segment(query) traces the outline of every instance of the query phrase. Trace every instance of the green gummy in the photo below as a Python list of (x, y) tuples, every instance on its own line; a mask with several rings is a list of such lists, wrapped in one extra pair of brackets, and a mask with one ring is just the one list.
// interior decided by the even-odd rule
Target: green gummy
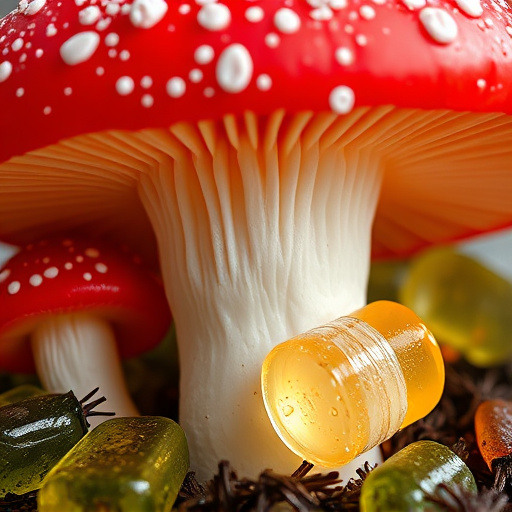
[(364, 481), (361, 491), (360, 506), (362, 512), (379, 512), (383, 511), (406, 512), (413, 510), (416, 512), (446, 510), (437, 506), (426, 498), (434, 494), (438, 485), (443, 484), (450, 488), (458, 486), (465, 491), (476, 493), (477, 489), (475, 480), (471, 472), (464, 462), (453, 452), (448, 447), (432, 441), (418, 441), (407, 446), (388, 459), (371, 472)]
[(27, 384), (25, 385), (21, 385), (11, 389), (1, 394), (0, 395), (0, 407), (6, 405), (18, 402), (25, 399), (46, 394), (47, 392), (40, 388), (33, 385)]
[(186, 437), (180, 426), (171, 420), (163, 417), (144, 416), (142, 417), (114, 418), (99, 425), (85, 436), (46, 477), (38, 496), (38, 512), (79, 512), (104, 511), (127, 512), (170, 512), (189, 467), (189, 458)]
[(467, 360), (475, 366), (486, 367), (507, 363), (512, 357), (512, 343), (508, 340), (512, 327), (512, 284), (475, 260), (457, 252), (450, 248), (437, 248), (423, 253), (413, 259), (406, 277), (400, 289), (399, 296), (400, 302), (414, 311), (426, 324), (439, 342), (448, 345), (464, 355)]
[(81, 406), (72, 392), (65, 394), (46, 394), (30, 398), (0, 407), (0, 498), (9, 493), (22, 494), (38, 489), (43, 479), (53, 466), (83, 437), (87, 430)]

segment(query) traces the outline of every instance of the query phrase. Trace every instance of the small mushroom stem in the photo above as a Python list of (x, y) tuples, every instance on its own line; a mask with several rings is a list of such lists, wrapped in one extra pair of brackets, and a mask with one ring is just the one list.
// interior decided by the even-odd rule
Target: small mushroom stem
[[(71, 390), (78, 396), (83, 396), (95, 387), (99, 387), (101, 393), (107, 398), (106, 409), (115, 412), (116, 416), (135, 416), (139, 414), (127, 390), (113, 330), (108, 322), (94, 315), (86, 313), (72, 313), (72, 314), (49, 316), (39, 324), (32, 334), (32, 346), (37, 372), (44, 387), (51, 392), (67, 392)], [(94, 426), (109, 418), (103, 417), (91, 418), (91, 425)]]

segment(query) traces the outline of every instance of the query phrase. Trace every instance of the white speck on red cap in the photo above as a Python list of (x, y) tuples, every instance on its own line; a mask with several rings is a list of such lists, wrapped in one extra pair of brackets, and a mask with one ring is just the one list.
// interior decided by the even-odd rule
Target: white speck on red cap
[(191, 8), (189, 4), (183, 4), (179, 6), (178, 11), (180, 14), (185, 15), (191, 12)]
[(9, 294), (13, 295), (19, 292), (21, 288), (21, 283), (18, 281), (13, 281), (7, 286), (7, 290)]
[(15, 39), (11, 45), (11, 49), (15, 52), (19, 51), (23, 46), (24, 44), (24, 40), (20, 37), (16, 39)]
[(277, 10), (274, 16), (274, 25), (280, 32), (288, 34), (294, 33), (299, 30), (301, 25), (301, 21), (299, 17), (296, 12), (291, 9), (287, 8), (282, 8)]
[(342, 114), (346, 114), (352, 111), (355, 102), (355, 98), (354, 91), (350, 87), (346, 86), (338, 86), (331, 91), (329, 98), (329, 103), (331, 108), (335, 113)]
[(265, 42), (267, 46), (271, 48), (275, 48), (279, 45), (280, 41), (280, 37), (275, 33), (270, 33), (265, 36)]
[(42, 284), (43, 280), (42, 276), (38, 274), (33, 274), (29, 279), (29, 284), (35, 287), (36, 287)]
[(455, 0), (458, 7), (467, 15), (475, 18), (480, 17), (483, 13), (483, 9), (480, 0)]
[(487, 83), (485, 79), (478, 79), (477, 82), (477, 87), (480, 89), (484, 89), (486, 87)]
[(216, 68), (216, 76), (219, 86), (225, 91), (231, 93), (237, 93), (246, 89), (252, 79), (253, 71), (253, 62), (250, 54), (246, 47), (241, 44), (236, 43), (225, 48), (219, 57)]
[(76, 65), (86, 61), (92, 56), (98, 47), (100, 40), (100, 36), (95, 32), (91, 31), (87, 31), (76, 34), (63, 43), (60, 49), (60, 55), (64, 62), (69, 65)]
[(9, 78), (12, 72), (13, 67), (12, 66), (11, 62), (7, 61), (3, 61), (5, 62), (0, 63), (0, 83), (3, 82)]
[(49, 37), (55, 36), (57, 33), (57, 29), (53, 23), (50, 23), (46, 28), (46, 36)]
[(58, 268), (56, 267), (48, 267), (43, 273), (44, 277), (46, 277), (52, 279), (58, 276), (59, 272)]
[(245, 18), (250, 22), (255, 23), (259, 22), (263, 19), (265, 14), (263, 9), (261, 7), (257, 6), (254, 6), (247, 8), (245, 12)]
[(353, 64), (355, 59), (353, 51), (349, 48), (345, 47), (341, 47), (336, 49), (335, 54), (335, 58), (338, 63), (343, 66), (347, 66)]
[(147, 29), (152, 27), (158, 23), (163, 18), (167, 11), (168, 7), (167, 3), (163, 0), (134, 0), (130, 9), (130, 20), (134, 26)]
[(121, 8), (122, 7), (118, 4), (114, 3), (110, 3), (106, 5), (105, 9), (105, 13), (110, 16), (114, 16), (118, 14)]
[(88, 272), (84, 273), (83, 276), (84, 280), (89, 281), (93, 280), (92, 279), (92, 274)]
[(0, 273), (0, 283), (4, 282), (9, 276), (11, 272), (10, 269), (5, 269), (1, 272)]
[(103, 263), (97, 263), (95, 266), (96, 271), (103, 274), (107, 272), (108, 270), (108, 266)]
[(171, 97), (176, 98), (180, 97), (184, 95), (186, 91), (186, 84), (184, 80), (180, 77), (173, 77), (167, 81), (166, 88), (167, 94)]
[(143, 76), (140, 82), (141, 87), (145, 89), (148, 89), (152, 87), (153, 83), (153, 79), (149, 76), (145, 75), (147, 76)]
[(376, 14), (375, 10), (372, 6), (366, 5), (364, 5), (360, 7), (359, 12), (360, 16), (364, 19), (369, 20), (375, 18)]
[(148, 94), (144, 94), (141, 99), (141, 103), (143, 107), (148, 108), (152, 107), (154, 103), (154, 99), (152, 95)]
[(101, 16), (101, 12), (98, 6), (92, 5), (82, 9), (79, 13), (79, 23), (83, 25), (92, 25), (99, 20)]
[(19, 2), (18, 11), (28, 16), (33, 15), (39, 12), (46, 4), (46, 0), (33, 0), (30, 2), (26, 1)]
[(426, 6), (426, 0), (402, 0), (402, 1), (407, 8), (412, 11), (416, 10), (421, 9)]
[(199, 83), (203, 78), (203, 72), (199, 69), (195, 68), (190, 71), (189, 76), (190, 81), (194, 83)]
[(194, 55), (194, 59), (197, 64), (207, 64), (213, 60), (215, 53), (213, 48), (209, 45), (201, 45), (195, 50)]
[(258, 76), (256, 80), (256, 84), (259, 90), (264, 91), (270, 90), (272, 86), (272, 81), (271, 77), (267, 74), (262, 74)]
[(200, 26), (210, 31), (217, 31), (222, 30), (228, 27), (231, 21), (231, 13), (228, 7), (224, 4), (210, 3), (202, 6), (197, 15), (197, 20)]
[(119, 94), (123, 96), (124, 96), (128, 95), (132, 93), (134, 89), (134, 82), (132, 78), (127, 76), (123, 76), (118, 79), (116, 83), (116, 89)]
[(420, 20), (426, 30), (435, 42), (442, 44), (447, 44), (451, 43), (456, 39), (458, 32), (458, 27), (454, 19), (446, 10), (435, 7), (425, 7), (420, 12)]
[(113, 32), (111, 32), (105, 36), (105, 42), (106, 46), (113, 47), (118, 45), (120, 39), (118, 34)]

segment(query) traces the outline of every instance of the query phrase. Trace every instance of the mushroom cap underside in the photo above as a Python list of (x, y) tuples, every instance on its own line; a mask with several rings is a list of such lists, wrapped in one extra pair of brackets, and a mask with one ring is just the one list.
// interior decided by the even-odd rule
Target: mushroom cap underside
[[(279, 110), (292, 117), (311, 112), (324, 119), (330, 115), (367, 118), (373, 110), (391, 105), (405, 114), (419, 112), (416, 128), (401, 144), (410, 148), (407, 157), (389, 155), (383, 165), (384, 180), (374, 228), (374, 257), (407, 254), (429, 244), (449, 241), (508, 226), (512, 223), (510, 131), (512, 107), (512, 10), (506, 2), (404, 1), (297, 2), (269, 1), (262, 5), (236, 1), (203, 4), (140, 0), (100, 3), (33, 0), (0, 22), (2, 58), (0, 64), (0, 162), (0, 188), (7, 194), (24, 193), (24, 185), (63, 143), (66, 153), (77, 141), (81, 158), (88, 162), (83, 139), (103, 138), (107, 146), (112, 133), (156, 128), (165, 130), (184, 123), (196, 124), (208, 119), (221, 125), (228, 115), (242, 124), (246, 115), (257, 116), (259, 128)], [(76, 222), (60, 225), (50, 213), (47, 219), (30, 219), (30, 202), (12, 208), (0, 200), (0, 237), (16, 243), (29, 241), (37, 230), (42, 234), (71, 229), (108, 235), (116, 230), (122, 240), (140, 240), (156, 254), (148, 219), (136, 197), (135, 181), (119, 179), (121, 186), (113, 193), (86, 191), (125, 205), (121, 221), (112, 214), (79, 211)], [(49, 199), (67, 191), (67, 164), (56, 165), (37, 190), (41, 197), (50, 189)], [(25, 164), (34, 165), (34, 172), (17, 173)], [(440, 135), (422, 139), (435, 126)], [(431, 114), (440, 121), (433, 124), (424, 120)], [(75, 193), (68, 202), (81, 203)], [(153, 164), (144, 160), (142, 171)]]

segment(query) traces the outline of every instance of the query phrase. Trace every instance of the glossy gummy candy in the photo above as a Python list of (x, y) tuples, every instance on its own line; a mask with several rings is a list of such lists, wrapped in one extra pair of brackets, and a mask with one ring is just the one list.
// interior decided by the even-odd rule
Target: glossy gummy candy
[(432, 441), (417, 441), (405, 447), (376, 468), (366, 477), (361, 490), (360, 504), (361, 512), (380, 512), (384, 511), (403, 512), (415, 512), (444, 510), (428, 499), (429, 496), (434, 496), (438, 485), (442, 484), (452, 490), (456, 485), (463, 490), (472, 493), (477, 493), (476, 482), (471, 472), (464, 462), (453, 452), (448, 447)]
[(512, 328), (512, 284), (476, 261), (449, 248), (438, 248), (426, 252), (413, 259), (407, 276), (400, 290), (400, 302), (415, 311), (427, 324), (441, 344), (445, 344), (458, 351), (473, 365), (484, 367), (505, 363), (512, 358), (512, 344), (509, 339)]
[(188, 448), (184, 432), (178, 424), (165, 417), (145, 416), (141, 417), (115, 418), (102, 423), (85, 436), (46, 477), (38, 496), (38, 512), (85, 512), (104, 510), (120, 512), (167, 512), (171, 510), (189, 466)]
[(304, 460), (325, 467), (339, 467), (389, 438), (398, 430), (428, 414), (438, 402), (444, 386), (444, 366), (438, 345), (426, 326), (412, 311), (397, 303), (386, 301), (378, 301), (326, 325), (307, 332), (275, 347), (264, 361), (262, 372), (262, 387), (265, 406), (275, 430), (288, 447)]
[(87, 416), (110, 414), (91, 411), (95, 406), (105, 401), (104, 396), (88, 404), (84, 403), (98, 390), (94, 391), (79, 401), (72, 392), (64, 394), (43, 394), (0, 407), (0, 497), (4, 497), (7, 493), (23, 494), (38, 489), (44, 477), (57, 462), (86, 434), (88, 429)]
[(475, 431), (477, 443), (481, 454), (485, 462), (489, 468), (495, 475), (495, 487), (501, 491), (512, 482), (512, 402), (497, 399), (495, 400), (486, 400), (479, 405), (475, 414)]

